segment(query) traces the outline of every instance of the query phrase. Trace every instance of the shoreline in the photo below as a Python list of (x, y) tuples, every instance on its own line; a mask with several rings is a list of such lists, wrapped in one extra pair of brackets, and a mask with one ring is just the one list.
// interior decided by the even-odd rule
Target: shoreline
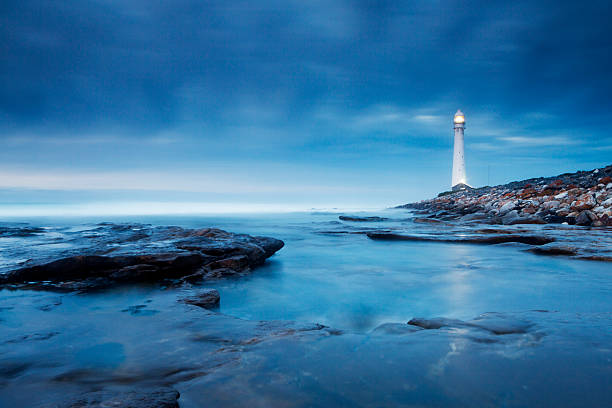
[(443, 192), (435, 198), (397, 206), (396, 209), (411, 209), (418, 210), (429, 218), (443, 220), (473, 221), (491, 224), (516, 225), (521, 224), (562, 224), (597, 227), (612, 226), (612, 164), (605, 167), (588, 171), (581, 171), (574, 173), (565, 173), (557, 176), (534, 178), (491, 187), (485, 187), (454, 192)]

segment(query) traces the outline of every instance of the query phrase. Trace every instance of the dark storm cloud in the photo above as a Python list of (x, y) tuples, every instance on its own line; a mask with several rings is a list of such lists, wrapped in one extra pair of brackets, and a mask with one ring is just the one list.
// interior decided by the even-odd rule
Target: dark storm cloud
[(165, 127), (182, 120), (218, 120), (230, 106), (250, 97), (259, 104), (281, 104), (287, 117), (298, 117), (315, 105), (333, 100), (350, 109), (389, 102), (404, 106), (424, 106), (446, 100), (450, 104), (487, 105), (502, 113), (545, 109), (559, 114), (568, 109), (587, 113), (598, 122), (609, 109), (611, 56), (607, 3), (472, 1), (385, 2), (197, 1), (58, 1), (3, 1), (0, 39), (2, 53), (0, 106), (7, 122), (16, 125), (39, 123), (59, 126), (116, 124), (137, 127)]
[(67, 165), (112, 170), (139, 166), (173, 169), (180, 165), (196, 167), (206, 158), (242, 164), (247, 157), (255, 167), (283, 161), (309, 168), (335, 166), (346, 172), (374, 172), (391, 163), (414, 173), (429, 165), (445, 177), (451, 114), (460, 106), (468, 116), (468, 169), (495, 161), (509, 166), (503, 177), (521, 177), (530, 162), (531, 176), (550, 173), (552, 167), (601, 165), (607, 160), (612, 143), (608, 130), (612, 85), (611, 12), (607, 2), (531, 1), (297, 1), (291, 0), (227, 1), (176, 0), (172, 1), (116, 0), (76, 1), (10, 0), (0, 3), (0, 162), (28, 167)]

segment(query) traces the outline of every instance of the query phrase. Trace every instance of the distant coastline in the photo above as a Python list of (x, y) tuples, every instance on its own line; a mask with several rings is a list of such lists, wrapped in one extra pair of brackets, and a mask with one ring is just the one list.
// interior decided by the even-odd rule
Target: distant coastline
[(475, 221), (493, 224), (515, 225), (520, 224), (563, 224), (599, 227), (612, 225), (612, 164), (598, 169), (561, 174), (557, 176), (534, 178), (491, 187), (489, 186), (465, 191), (441, 193), (438, 197), (420, 202), (407, 204), (396, 207), (419, 210), (433, 219), (448, 220)]

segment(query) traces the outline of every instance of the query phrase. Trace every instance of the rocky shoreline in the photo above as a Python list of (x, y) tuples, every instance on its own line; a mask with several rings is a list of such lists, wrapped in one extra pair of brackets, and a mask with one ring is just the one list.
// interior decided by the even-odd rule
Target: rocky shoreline
[(436, 198), (398, 206), (398, 208), (417, 210), (431, 220), (452, 220), (481, 222), (491, 224), (515, 225), (520, 224), (563, 224), (598, 227), (612, 226), (612, 165), (594, 170), (563, 174), (553, 177), (543, 177), (513, 182), (498, 186), (442, 193)]
[[(260, 265), (284, 246), (283, 241), (267, 237), (255, 237), (244, 234), (236, 234), (213, 228), (187, 229), (176, 227), (155, 227), (144, 225), (102, 224), (77, 241), (80, 248), (57, 254), (55, 259), (34, 261), (26, 261), (24, 266), (0, 275), (0, 287), (41, 289), (67, 291), (86, 291), (103, 289), (123, 284), (144, 283), (158, 283), (168, 285), (195, 283), (222, 277), (246, 274), (253, 268)], [(14, 234), (21, 234), (20, 228), (15, 228)], [(206, 304), (216, 301), (206, 300)]]

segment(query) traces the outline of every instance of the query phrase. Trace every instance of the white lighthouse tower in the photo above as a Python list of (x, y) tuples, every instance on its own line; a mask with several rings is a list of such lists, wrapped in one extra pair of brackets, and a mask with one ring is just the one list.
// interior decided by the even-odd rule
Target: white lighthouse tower
[(452, 175), (452, 190), (456, 191), (468, 188), (466, 176), (464, 149), (464, 139), (465, 117), (461, 110), (458, 110), (454, 116), (454, 149)]

